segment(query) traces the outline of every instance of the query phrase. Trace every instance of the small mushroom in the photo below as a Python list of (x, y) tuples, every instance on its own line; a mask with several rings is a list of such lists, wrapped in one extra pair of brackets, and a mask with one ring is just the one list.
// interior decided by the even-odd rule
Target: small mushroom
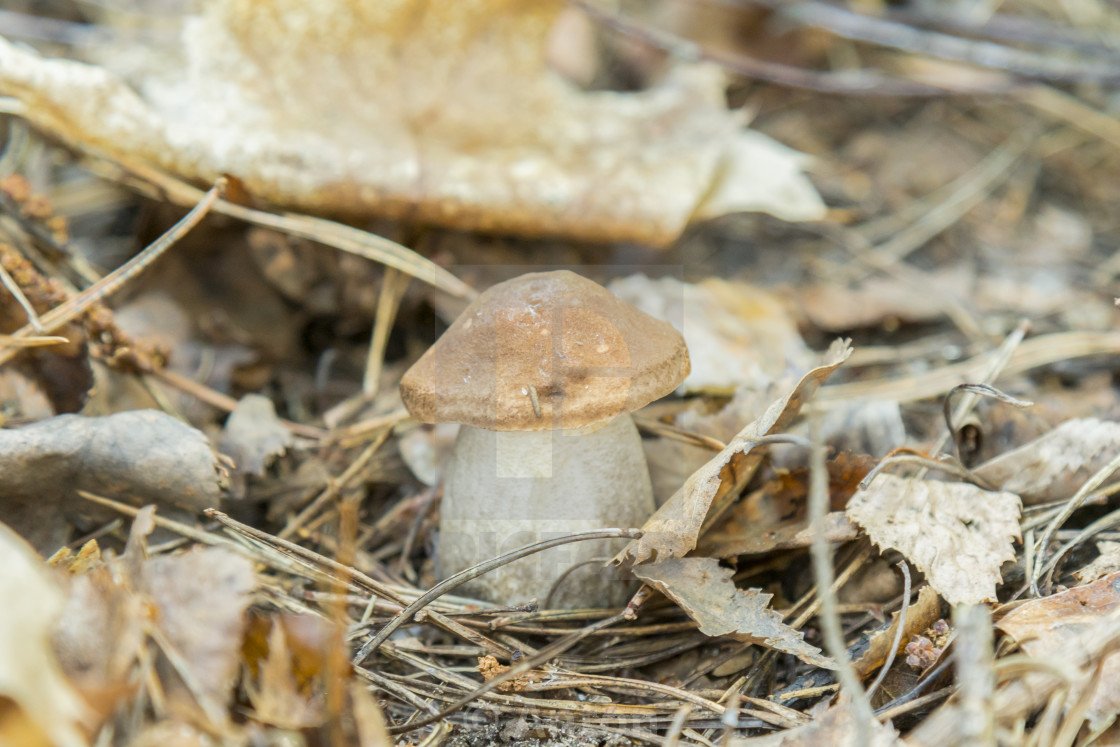
[[(640, 526), (655, 508), (640, 437), (629, 413), (673, 391), (691, 370), (684, 340), (671, 325), (650, 317), (593, 282), (567, 270), (527, 274), (494, 286), (478, 297), (402, 378), (401, 395), (412, 416), (425, 423), (457, 422), (462, 424), (446, 474), (437, 553), (437, 573), (443, 578), (525, 544), (590, 529)], [(593, 540), (563, 545), (503, 566), (470, 582), (464, 590), (480, 598), (513, 605), (535, 599), (543, 605), (555, 583), (551, 606), (571, 608), (623, 605), (630, 588), (603, 565), (622, 543), (617, 540)]]

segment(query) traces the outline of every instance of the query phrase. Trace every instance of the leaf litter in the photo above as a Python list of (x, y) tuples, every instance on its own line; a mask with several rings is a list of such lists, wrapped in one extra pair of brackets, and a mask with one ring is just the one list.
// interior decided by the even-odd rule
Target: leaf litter
[(874, 543), (884, 549), (897, 549), (926, 575), (931, 586), (951, 604), (973, 604), (995, 600), (997, 587), (1002, 580), (1000, 570), (1004, 563), (1015, 559), (1013, 543), (1020, 535), (1021, 500), (1014, 493), (986, 491), (968, 484), (902, 478), (887, 474), (878, 474), (865, 489), (855, 494), (846, 509), (848, 517), (860, 526)]
[[(306, 6), (282, 1), (205, 5), (132, 34), (131, 21), (94, 3), (73, 11), (83, 25), (6, 9), (0, 51), (0, 269), (0, 518), (30, 540), (3, 539), (5, 599), (20, 614), (0, 616), (0, 743), (121, 745), (286, 743), (329, 744), (956, 744), (987, 732), (995, 744), (1107, 742), (1115, 733), (1116, 477), (1102, 474), (1117, 454), (1115, 258), (1115, 124), (1098, 90), (1054, 78), (1054, 54), (1079, 60), (1065, 75), (1096, 76), (1099, 29), (1018, 0), (954, 42), (987, 45), (971, 67), (919, 58), (962, 29), (894, 7), (884, 16), (820, 4), (775, 8), (503, 3), (447, 8), (405, 2), (382, 10), (342, 0)], [(693, 369), (682, 390), (637, 414), (661, 507), (610, 571), (636, 583), (626, 610), (555, 610), (442, 595), (403, 621), (401, 611), (435, 586), (442, 477), (456, 428), (408, 423), (396, 392), (401, 373), (494, 276), (568, 265), (685, 332)], [(957, 397), (951, 431), (941, 419), (943, 399), (962, 384), (985, 384), (1039, 404), (1027, 411)], [(93, 284), (155, 237), (168, 253), (115, 287)], [(827, 447), (824, 521), (808, 522), (815, 471), (806, 454)], [(838, 580), (828, 587), (808, 560), (820, 533)], [(991, 608), (996, 638), (977, 641), (964, 621)], [(349, 657), (388, 624), (397, 632), (356, 666)], [(1011, 20), (1031, 32), (1011, 51), (1000, 31)], [(816, 366), (812, 358), (836, 335), (851, 336)], [(737, 212), (747, 209), (814, 223), (798, 226)], [(752, 78), (730, 86), (712, 63)], [(1031, 92), (976, 93), (1041, 80)], [(859, 703), (874, 679), (876, 718)], [(912, 570), (904, 585), (893, 565), (901, 555)], [(186, 207), (192, 219), (166, 232)]]

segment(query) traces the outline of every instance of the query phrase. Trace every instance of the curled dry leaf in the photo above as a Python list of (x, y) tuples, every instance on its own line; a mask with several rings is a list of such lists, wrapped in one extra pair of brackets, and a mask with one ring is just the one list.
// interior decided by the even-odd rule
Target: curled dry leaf
[(855, 724), (856, 712), (847, 701), (842, 701), (825, 711), (810, 723), (787, 731), (761, 737), (734, 739), (731, 744), (735, 747), (819, 747), (824, 744), (833, 747), (904, 747), (905, 743), (893, 727), (873, 719), (867, 726), (870, 741), (864, 745), (858, 743), (858, 731)]
[[(934, 624), (940, 618), (941, 602), (939, 597), (932, 587), (926, 586), (919, 591), (918, 597), (907, 609), (900, 649), (913, 637), (918, 635)], [(899, 612), (892, 614), (892, 622), (884, 628), (873, 633), (868, 640), (868, 648), (853, 662), (853, 666), (860, 677), (867, 677), (884, 664), (888, 656), (898, 628)]]
[(17, 429), (0, 430), (0, 504), (6, 521), (42, 552), (51, 552), (69, 539), (68, 517), (82, 515), (100, 515), (76, 494), (82, 490), (136, 503), (149, 502), (196, 512), (220, 502), (219, 468), (204, 434), (158, 411), (136, 411), (95, 418), (67, 415), (52, 418)]
[(0, 39), (0, 93), (20, 99), (27, 119), (65, 140), (156, 165), (181, 176), (211, 181), (223, 172), (234, 175), (255, 195), (277, 204), (438, 224), (461, 229), (665, 244), (677, 237), (690, 220), (744, 210), (763, 210), (792, 221), (822, 217), (823, 203), (802, 172), (804, 158), (760, 134), (742, 130), (740, 117), (726, 108), (722, 73), (708, 66), (682, 65), (662, 86), (639, 93), (583, 92), (549, 69), (546, 58), (547, 35), (565, 3), (558, 0), (487, 0), (471, 3), (431, 3), (414, 0), (372, 6), (350, 0), (237, 0), (205, 4), (201, 16), (185, 18), (179, 45), (142, 52), (143, 63), (118, 51), (106, 64), (131, 60), (129, 81), (104, 68), (41, 57)]
[(1019, 538), (1020, 498), (1012, 493), (986, 491), (969, 484), (903, 478), (881, 473), (863, 490), (852, 496), (847, 509), (848, 517), (865, 530), (872, 541), (880, 547), (898, 550), (925, 574), (931, 586), (951, 604), (978, 603), (995, 600), (996, 587), (1002, 581), (1000, 566), (1015, 557), (1012, 540)]
[(64, 610), (64, 594), (44, 562), (22, 538), (6, 526), (0, 523), (0, 599), (4, 600), (4, 613), (0, 615), (0, 698), (9, 700), (17, 706), (15, 710), (0, 707), (0, 744), (35, 744), (77, 747), (87, 744), (83, 727), (92, 714), (77, 692), (67, 680), (51, 647), (50, 630)]
[[(1068, 667), (1069, 652), (1092, 649), (1089, 643), (1115, 638), (1120, 630), (1120, 573), (1113, 573), (1094, 582), (1043, 598), (1030, 600), (1012, 610), (997, 623), (998, 628), (1016, 640), (1027, 654)], [(1109, 653), (1101, 664), (1100, 678), (1091, 696), (1085, 716), (1093, 730), (1097, 731), (1112, 722), (1120, 711), (1120, 653)], [(1074, 672), (1073, 690), (1067, 697), (1066, 703), (1078, 703), (1091, 679), (1092, 671)], [(1042, 675), (1028, 675), (1028, 683), (1038, 679)]]
[(770, 406), (766, 412), (739, 432), (721, 452), (688, 478), (684, 486), (656, 511), (642, 527), (643, 537), (632, 542), (613, 560), (617, 564), (629, 562), (640, 563), (652, 560), (683, 556), (696, 547), (700, 530), (712, 504), (736, 497), (753, 475), (762, 458), (753, 449), (758, 438), (784, 429), (792, 422), (805, 402), (812, 397), (822, 382), (846, 360), (851, 351), (846, 341), (837, 341), (831, 346), (822, 364), (806, 373), (794, 387)]
[(1000, 489), (1020, 494), (1027, 505), (1069, 498), (1090, 477), (1105, 466), (1120, 450), (1120, 423), (1105, 421), (1094, 418), (1081, 418), (1064, 422), (1053, 430), (1018, 448), (994, 458), (974, 469), (975, 475)]
[(712, 277), (692, 285), (670, 277), (652, 279), (640, 273), (610, 282), (608, 288), (616, 295), (651, 315), (674, 325), (685, 337), (692, 366), (690, 374), (677, 390), (681, 393), (703, 392), (727, 394), (743, 387), (760, 390), (789, 375), (798, 376), (812, 365), (812, 354), (780, 299), (762, 288)]
[(633, 571), (636, 576), (670, 598), (698, 623), (701, 632), (712, 637), (727, 636), (747, 643), (758, 644), (794, 655), (810, 665), (832, 669), (836, 665), (815, 647), (805, 642), (801, 633), (783, 623), (781, 614), (767, 607), (772, 595), (756, 589), (739, 590), (732, 581), (733, 571), (720, 565), (715, 558), (679, 558), (634, 567)]

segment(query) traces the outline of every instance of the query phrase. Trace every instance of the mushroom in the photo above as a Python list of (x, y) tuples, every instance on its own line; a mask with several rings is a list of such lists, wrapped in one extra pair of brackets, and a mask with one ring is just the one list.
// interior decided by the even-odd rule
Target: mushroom
[[(568, 270), (527, 274), (494, 286), (479, 296), (404, 376), (400, 387), (403, 401), (414, 418), (424, 423), (456, 422), (462, 425), (446, 472), (436, 559), (437, 574), (443, 579), (478, 563), (530, 543), (590, 529), (640, 526), (655, 508), (641, 439), (629, 413), (673, 391), (691, 370), (684, 340), (672, 326), (645, 314), (597, 284)], [(504, 603), (545, 602), (556, 583), (552, 606), (572, 609), (625, 604), (629, 586), (604, 565), (621, 541), (595, 540), (562, 545), (508, 564), (469, 582), (464, 591), (479, 598)]]

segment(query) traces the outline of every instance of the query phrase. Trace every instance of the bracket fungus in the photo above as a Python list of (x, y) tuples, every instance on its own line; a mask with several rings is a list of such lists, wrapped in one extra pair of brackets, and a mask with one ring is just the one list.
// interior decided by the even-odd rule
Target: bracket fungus
[[(527, 274), (493, 286), (475, 300), (404, 376), (400, 387), (404, 403), (414, 418), (426, 423), (457, 422), (462, 425), (446, 475), (437, 554), (437, 569), (441, 579), (520, 546), (570, 533), (605, 527), (639, 527), (655, 509), (644, 452), (630, 413), (673, 391), (691, 370), (684, 340), (671, 325), (650, 317), (593, 282), (567, 270)], [(554, 585), (553, 606), (571, 608), (622, 605), (630, 588), (604, 564), (618, 548), (618, 540), (595, 540), (562, 545), (508, 564), (469, 582), (465, 590), (481, 598), (503, 603), (545, 602)]]

